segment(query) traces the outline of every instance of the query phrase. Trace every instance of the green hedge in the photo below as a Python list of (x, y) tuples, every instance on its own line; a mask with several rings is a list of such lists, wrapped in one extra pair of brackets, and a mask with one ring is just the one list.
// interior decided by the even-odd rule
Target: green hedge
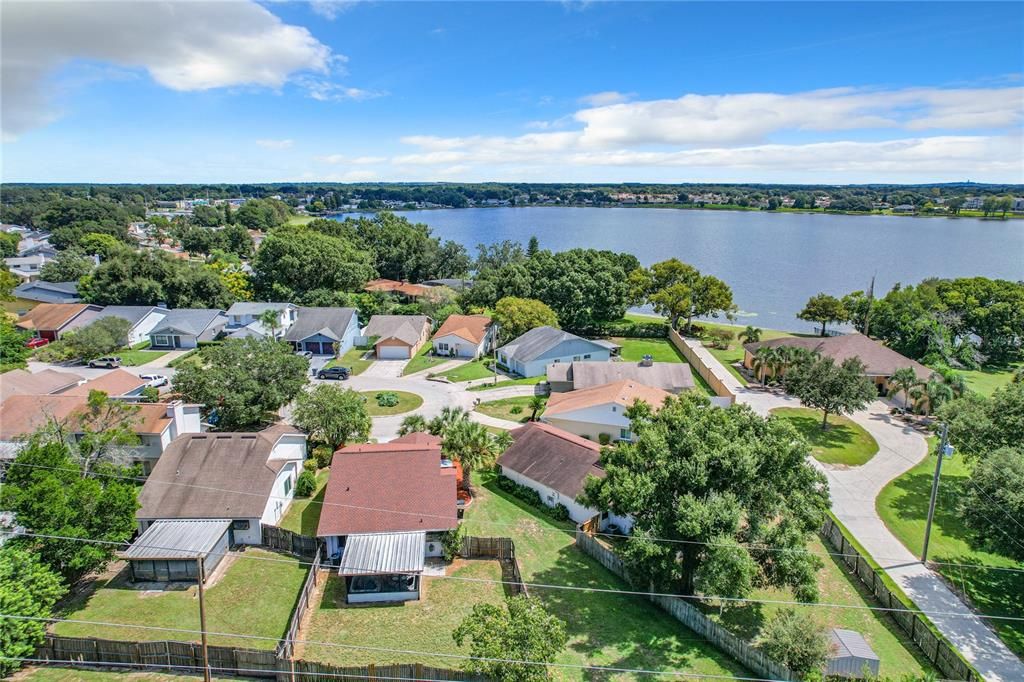
[(627, 320), (620, 320), (615, 322), (599, 323), (584, 327), (566, 330), (578, 335), (588, 337), (603, 337), (646, 338), (665, 338), (668, 334), (668, 324), (664, 322), (635, 322)]
[(543, 512), (557, 521), (568, 521), (570, 517), (568, 508), (560, 503), (554, 507), (546, 505), (537, 491), (532, 488), (522, 485), (505, 476), (499, 476), (496, 483), (500, 489), (510, 494), (517, 499)]

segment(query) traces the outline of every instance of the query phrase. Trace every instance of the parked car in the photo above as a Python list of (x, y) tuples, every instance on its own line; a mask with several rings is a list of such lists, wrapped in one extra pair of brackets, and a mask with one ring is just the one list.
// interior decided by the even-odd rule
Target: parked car
[(168, 385), (168, 379), (165, 375), (145, 374), (140, 376), (140, 379), (147, 381), (147, 386), (157, 388)]
[(303, 357), (307, 359), (312, 359), (313, 355), (314, 354), (310, 351), (297, 351), (295, 354), (298, 356)]
[(28, 340), (25, 344), (26, 348), (35, 349), (47, 345), (50, 341), (47, 339), (40, 337), (35, 337)]
[(323, 380), (347, 380), (350, 376), (350, 369), (346, 367), (336, 366), (333, 367), (322, 369), (317, 373), (317, 378)]
[(107, 356), (89, 361), (88, 366), (91, 368), (106, 368), (111, 369), (121, 367), (121, 358), (117, 356)]

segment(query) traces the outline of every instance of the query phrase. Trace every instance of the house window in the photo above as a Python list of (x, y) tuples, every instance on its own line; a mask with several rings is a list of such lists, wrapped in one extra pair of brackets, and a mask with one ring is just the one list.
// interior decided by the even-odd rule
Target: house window
[(171, 345), (170, 341), (170, 337), (166, 335), (155, 335), (153, 338), (153, 345), (158, 346), (167, 346)]
[(250, 521), (246, 519), (244, 520), (233, 520), (231, 526), (233, 530), (249, 530), (250, 526)]
[(591, 354), (585, 354), (583, 357), (584, 360), (589, 359), (592, 357)]
[(573, 356), (573, 361), (577, 361), (581, 360), (581, 356), (577, 355)]
[(630, 429), (622, 428), (620, 431), (620, 440), (631, 440), (632, 436)]
[(287, 496), (290, 492), (292, 488), (292, 481), (290, 476), (285, 479), (284, 484), (284, 495)]
[(438, 346), (438, 350), (443, 352), (447, 352), (449, 349), (449, 344), (445, 343), (439, 343)]
[(617, 412), (617, 407), (613, 405), (611, 408), (611, 410), (613, 413)]

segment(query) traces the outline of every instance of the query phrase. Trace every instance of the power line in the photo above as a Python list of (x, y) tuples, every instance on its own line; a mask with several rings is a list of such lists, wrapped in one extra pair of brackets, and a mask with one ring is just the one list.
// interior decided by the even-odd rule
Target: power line
[[(646, 669), (613, 667), (563, 663), (552, 663), (506, 658), (476, 656), (444, 652), (434, 652), (328, 642), (314, 640), (294, 639), (288, 641), (298, 644), (406, 655), (501, 663), (599, 671), (599, 672), (662, 675), (708, 679), (737, 680), (744, 682), (786, 682), (769, 678), (749, 677), (694, 673), (682, 671), (662, 671)], [(17, 615), (0, 613), (0, 618), (5, 618), (38, 622), (83, 624), (197, 635), (201, 635), (205, 631), (170, 627), (135, 625), (105, 621)], [(205, 630), (206, 635), (211, 636), (277, 642), (281, 640), (273, 637)]]
[[(150, 483), (199, 489), (208, 491), (264, 497), (270, 499), (294, 501), (293, 497), (273, 495), (266, 496), (257, 492), (238, 490), (171, 481), (161, 481), (151, 478), (113, 474), (90, 471), (87, 475), (104, 477), (143, 483)], [(337, 507), (390, 514), (443, 519), (450, 520), (450, 517), (437, 514), (412, 512), (359, 505), (313, 500), (309, 500), (308, 504), (313, 505)], [(767, 546), (748, 543), (737, 543), (751, 550), (784, 553), (795, 553), (846, 558), (856, 558), (861, 555), (853, 553), (831, 552), (827, 550), (818, 552), (803, 548), (790, 548)], [(1019, 573), (1024, 573), (1024, 569), (960, 563), (929, 561), (933, 565), (943, 565), (951, 567)], [(669, 538), (645, 537), (648, 541), (654, 542), (712, 547), (725, 547), (720, 543)], [(72, 467), (60, 467), (16, 462), (9, 462), (10, 466), (17, 466), (40, 469), (81, 473), (80, 469)], [(475, 522), (484, 525), (505, 528), (518, 528), (517, 524), (480, 520)], [(622, 533), (598, 532), (594, 534), (602, 537), (627, 539), (633, 536)], [(551, 533), (566, 534), (570, 531), (553, 528), (537, 528), (538, 531)], [(897, 558), (872, 556), (877, 561), (905, 561), (904, 557)]]
[[(431, 578), (466, 582), (508, 585), (522, 585), (531, 589), (546, 589), (618, 594), (649, 597), (677, 598), (684, 600), (715, 600), (734, 603), (754, 603), (844, 609), (910, 613), (918, 615), (971, 618), (1005, 621), (1024, 621), (1024, 617), (983, 615), (967, 612), (943, 612), (901, 608), (848, 604), (805, 602), (793, 600), (774, 600), (712, 595), (691, 595), (632, 590), (521, 582), (444, 575)], [(23, 532), (14, 536), (22, 536), (120, 546), (126, 544), (121, 542)], [(295, 564), (302, 566), (312, 566), (314, 562), (264, 557), (248, 556), (244, 553), (229, 551), (225, 554), (251, 560)], [(135, 545), (146, 549), (173, 550), (174, 548), (151, 545)]]

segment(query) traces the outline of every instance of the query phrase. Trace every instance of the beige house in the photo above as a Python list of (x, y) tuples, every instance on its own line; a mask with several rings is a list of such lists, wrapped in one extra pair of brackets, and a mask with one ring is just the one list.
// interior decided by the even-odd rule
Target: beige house
[(553, 393), (549, 399), (541, 420), (558, 428), (589, 440), (600, 441), (603, 434), (610, 441), (633, 440), (631, 422), (625, 412), (638, 400), (647, 403), (656, 411), (660, 409), (666, 399), (673, 396), (666, 391), (648, 386), (630, 380), (622, 380), (611, 383), (562, 393)]
[(429, 339), (432, 325), (430, 317), (419, 315), (373, 315), (361, 334), (364, 340), (373, 342), (377, 359), (411, 359)]

